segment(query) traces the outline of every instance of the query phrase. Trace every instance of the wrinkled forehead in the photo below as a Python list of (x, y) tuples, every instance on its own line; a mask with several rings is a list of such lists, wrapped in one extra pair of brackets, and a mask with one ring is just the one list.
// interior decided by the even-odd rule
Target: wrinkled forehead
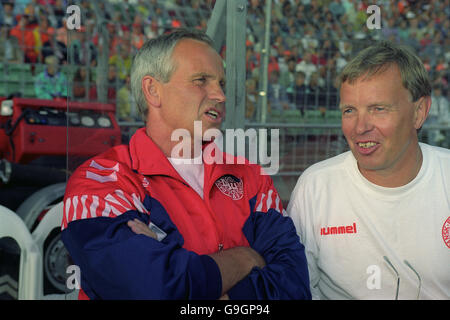
[(391, 74), (394, 78), (393, 85), (399, 85), (408, 92), (408, 96), (411, 102), (413, 99), (412, 94), (409, 89), (405, 87), (402, 75), (399, 66), (395, 63), (386, 63), (381, 65), (365, 70), (358, 72), (350, 73), (344, 77), (340, 76), (337, 80), (339, 87), (340, 92), (343, 84), (345, 83), (353, 85), (358, 82), (363, 82), (370, 81), (379, 77), (383, 77), (387, 73)]
[(174, 71), (182, 64), (196, 70), (196, 72), (217, 73), (222, 77), (224, 76), (223, 58), (217, 53), (215, 49), (205, 42), (193, 39), (182, 39), (174, 47), (171, 58), (174, 67)]

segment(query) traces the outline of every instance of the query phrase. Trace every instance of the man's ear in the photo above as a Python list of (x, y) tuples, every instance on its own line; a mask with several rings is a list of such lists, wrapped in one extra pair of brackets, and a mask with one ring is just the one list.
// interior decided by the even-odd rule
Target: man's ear
[(141, 86), (142, 91), (147, 102), (150, 106), (156, 107), (160, 107), (161, 103), (160, 94), (160, 82), (153, 77), (148, 75), (143, 77), (142, 81)]
[(427, 97), (423, 97), (419, 98), (419, 99), (415, 105), (414, 121), (414, 125), (416, 129), (420, 129), (424, 123), (429, 113), (431, 105), (431, 97), (429, 96), (425, 96)]

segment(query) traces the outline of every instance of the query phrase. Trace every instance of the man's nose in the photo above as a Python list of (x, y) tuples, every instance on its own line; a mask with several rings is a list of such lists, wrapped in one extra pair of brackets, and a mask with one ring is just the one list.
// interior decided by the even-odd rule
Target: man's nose
[(372, 119), (370, 114), (366, 112), (360, 112), (357, 116), (355, 130), (356, 134), (361, 135), (373, 129), (373, 124)]
[(222, 103), (226, 101), (226, 97), (224, 92), (224, 88), (219, 84), (217, 84), (212, 86), (210, 92), (209, 96), (211, 100), (214, 100), (218, 102), (218, 103)]

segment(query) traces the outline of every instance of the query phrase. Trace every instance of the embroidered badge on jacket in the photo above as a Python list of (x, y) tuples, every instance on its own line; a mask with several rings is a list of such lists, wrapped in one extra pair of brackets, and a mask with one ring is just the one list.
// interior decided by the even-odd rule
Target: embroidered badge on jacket
[(237, 179), (232, 176), (223, 176), (215, 182), (216, 187), (224, 194), (234, 200), (239, 200), (243, 198), (244, 191), (243, 190), (243, 184), (242, 180)]

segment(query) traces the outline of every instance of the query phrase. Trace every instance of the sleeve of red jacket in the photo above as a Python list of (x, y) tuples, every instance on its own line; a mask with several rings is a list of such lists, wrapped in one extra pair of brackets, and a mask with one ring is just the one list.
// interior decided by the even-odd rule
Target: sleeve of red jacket
[[(101, 161), (86, 169), (79, 170), (69, 180), (64, 201), (64, 214), (62, 226), (62, 239), (75, 264), (80, 267), (82, 289), (90, 299), (218, 299), (221, 293), (221, 278), (218, 266), (209, 256), (196, 254), (183, 248), (183, 238), (158, 201), (143, 194), (126, 178), (121, 179), (118, 172), (120, 168)], [(128, 221), (136, 218), (147, 224), (151, 223), (149, 212), (154, 223), (166, 232), (166, 237), (159, 241), (144, 235), (134, 234), (127, 225)]]
[(283, 214), (284, 210), (279, 196), (273, 185), (272, 179), (268, 176), (261, 176), (262, 183), (257, 195), (250, 200), (250, 205), (252, 212), (249, 218), (244, 225), (243, 231), (251, 247), (257, 251), (265, 260), (266, 264), (265, 268), (254, 268), (248, 276), (236, 284), (228, 293), (230, 299), (311, 299), (308, 270), (304, 247), (301, 243), (292, 220)]

